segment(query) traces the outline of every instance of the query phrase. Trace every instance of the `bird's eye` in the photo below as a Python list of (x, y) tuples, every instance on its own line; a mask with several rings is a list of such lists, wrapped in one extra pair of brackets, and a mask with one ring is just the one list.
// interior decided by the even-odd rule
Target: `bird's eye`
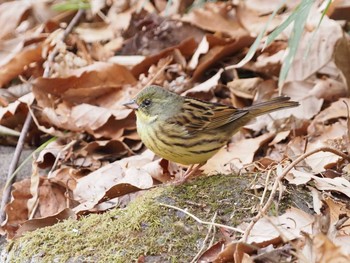
[(146, 98), (143, 102), (143, 103), (145, 106), (149, 106), (151, 104), (151, 100), (147, 99)]

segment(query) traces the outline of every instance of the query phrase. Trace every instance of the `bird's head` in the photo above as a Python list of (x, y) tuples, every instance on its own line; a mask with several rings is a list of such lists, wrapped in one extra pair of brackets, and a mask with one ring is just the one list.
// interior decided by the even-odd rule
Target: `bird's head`
[(123, 105), (136, 110), (136, 114), (138, 117), (142, 114), (145, 117), (153, 117), (160, 116), (167, 117), (167, 115), (173, 113), (172, 110), (178, 103), (178, 101), (182, 99), (179, 95), (168, 91), (159, 86), (152, 85), (147, 87), (142, 90), (136, 95), (135, 99)]

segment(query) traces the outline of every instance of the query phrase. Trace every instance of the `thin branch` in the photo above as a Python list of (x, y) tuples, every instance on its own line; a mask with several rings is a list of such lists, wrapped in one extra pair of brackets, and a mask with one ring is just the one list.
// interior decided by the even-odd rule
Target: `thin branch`
[(225, 225), (217, 223), (212, 222), (204, 221), (200, 219), (194, 215), (188, 212), (187, 211), (177, 207), (170, 205), (162, 203), (158, 203), (162, 206), (163, 206), (177, 210), (182, 212), (191, 217), (199, 223), (202, 224), (206, 225), (210, 225), (224, 228), (229, 229), (236, 232), (243, 233), (245, 232), (240, 229)]
[[(215, 227), (212, 225), (210, 225), (208, 229), (207, 235), (206, 236), (204, 240), (203, 241), (202, 245), (200, 249), (192, 260), (191, 263), (193, 263), (197, 262), (197, 261), (199, 257), (202, 253), (205, 248), (206, 243), (210, 236), (210, 233), (213, 231), (211, 230)], [(217, 213), (216, 211), (211, 221), (211, 223), (214, 223), (217, 215)], [(215, 234), (215, 230), (214, 228), (214, 232)]]
[[(10, 199), (12, 185), (16, 177), (17, 176), (13, 175), (15, 171), (17, 166), (22, 152), (26, 137), (33, 120), (30, 112), (28, 112), (19, 138), (17, 144), (14, 154), (10, 164), (7, 176), (7, 184), (11, 187), (6, 187), (3, 192), (2, 197), (0, 211), (0, 223), (3, 223), (6, 218), (5, 208)], [(79, 10), (73, 18), (65, 30), (62, 36), (62, 41), (64, 41), (67, 36), (78, 22), (83, 14), (84, 14), (84, 10)], [(48, 62), (49, 66), (45, 68), (43, 75), (45, 78), (49, 77), (49, 71), (50, 65), (58, 53), (57, 49), (50, 53), (48, 57)]]
[[(27, 114), (20, 136), (17, 143), (13, 158), (12, 159), (9, 168), (7, 176), (7, 178), (11, 178), (12, 177), (12, 179), (10, 182), (11, 186), (15, 178), (12, 175), (16, 169), (18, 163), (23, 149), (27, 133), (31, 125), (32, 121), (31, 115)], [(6, 216), (5, 211), (5, 207), (7, 204), (10, 198), (11, 191), (11, 187), (8, 187), (4, 189), (2, 196), (0, 211), (0, 224), (4, 221)]]
[(279, 185), (284, 178), (290, 171), (293, 168), (299, 163), (305, 159), (306, 158), (316, 153), (321, 152), (330, 152), (341, 157), (350, 161), (350, 156), (334, 148), (330, 147), (321, 147), (306, 153), (305, 153), (300, 156), (296, 159), (288, 166), (286, 168), (280, 175), (278, 175), (273, 185), (269, 198), (262, 209), (259, 212), (252, 220), (249, 224), (245, 231), (243, 236), (242, 239), (243, 242), (247, 242), (248, 237), (252, 229), (257, 221), (263, 217), (270, 208), (272, 204)]
[[(61, 36), (61, 41), (64, 41), (69, 34), (70, 33), (71, 33), (74, 27), (78, 22), (85, 11), (84, 10), (80, 9), (73, 18), (68, 25), (64, 31), (62, 37)], [(54, 59), (57, 55), (59, 51), (59, 50), (56, 46), (52, 52), (49, 55), (47, 60), (48, 64), (44, 71), (43, 76), (45, 78), (49, 77), (50, 69), (50, 67)]]

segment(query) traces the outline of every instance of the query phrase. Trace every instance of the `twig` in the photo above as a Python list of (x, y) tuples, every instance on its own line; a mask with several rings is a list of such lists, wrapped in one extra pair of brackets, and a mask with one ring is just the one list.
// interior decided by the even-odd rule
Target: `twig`
[(252, 220), (247, 227), (242, 238), (242, 242), (247, 242), (248, 237), (252, 229), (257, 221), (262, 218), (271, 206), (273, 202), (275, 195), (279, 185), (281, 182), (291, 169), (295, 167), (295, 166), (306, 158), (316, 153), (321, 152), (330, 152), (350, 161), (350, 156), (334, 148), (330, 147), (321, 147), (306, 153), (305, 153), (300, 156), (291, 163), (290, 164), (280, 175), (278, 175), (274, 183), (269, 197), (267, 201), (263, 207), (258, 213)]
[(50, 177), (57, 165), (59, 161), (60, 157), (63, 152), (68, 150), (70, 148), (74, 146), (77, 142), (77, 140), (74, 140), (72, 141), (63, 147), (58, 153), (55, 159), (55, 161), (52, 167), (48, 173), (48, 178), (50, 178)]
[[(206, 236), (204, 240), (203, 241), (202, 245), (200, 249), (192, 260), (191, 263), (193, 263), (197, 262), (197, 260), (201, 254), (205, 247), (207, 240), (208, 240), (213, 227), (213, 225), (210, 225), (208, 229), (207, 235)], [(211, 221), (213, 224), (215, 220), (217, 215), (217, 213), (216, 211)], [(215, 229), (214, 232), (215, 234)]]
[(265, 187), (261, 198), (260, 205), (261, 206), (263, 205), (265, 198), (266, 195), (268, 190), (268, 185), (270, 177), (272, 170), (271, 168), (269, 171), (268, 169), (267, 175), (265, 181)]
[[(12, 159), (9, 168), (7, 176), (7, 178), (11, 178), (13, 173), (15, 171), (22, 152), (27, 133), (30, 127), (32, 122), (31, 115), (27, 114), (20, 136), (17, 143), (13, 158)], [(7, 204), (10, 198), (11, 191), (11, 187), (8, 187), (4, 189), (2, 196), (0, 211), (1, 211), (0, 216), (0, 223), (2, 223), (5, 219), (5, 207)], [(15, 178), (14, 176), (10, 182), (12, 186), (12, 184)]]
[[(14, 154), (10, 164), (7, 176), (7, 185), (11, 186), (15, 180), (16, 176), (13, 176), (13, 174), (16, 169), (19, 159), (21, 155), (27, 134), (32, 123), (32, 118), (30, 112), (28, 112), (19, 138), (17, 144)], [(10, 187), (6, 187), (3, 192), (2, 197), (0, 211), (0, 224), (3, 223), (6, 218), (5, 207), (9, 201), (12, 187)], [(67, 37), (79, 20), (83, 14), (85, 10), (79, 10), (73, 18), (65, 30), (62, 36), (62, 41)], [(58, 52), (56, 48), (48, 57), (48, 64), (51, 64)], [(50, 66), (47, 66), (43, 74), (43, 77), (49, 77), (49, 71)]]
[(245, 232), (240, 229), (233, 227), (217, 223), (212, 222), (204, 221), (200, 219), (194, 215), (188, 212), (187, 211), (177, 207), (170, 205), (162, 203), (158, 203), (162, 206), (163, 206), (177, 210), (182, 212), (191, 217), (199, 223), (202, 224), (215, 226), (224, 228), (229, 229), (236, 232), (243, 233)]
[[(61, 36), (61, 41), (64, 41), (69, 34), (73, 29), (74, 27), (78, 22), (85, 11), (81, 9), (80, 9), (73, 18), (68, 25), (64, 31), (62, 37)], [(54, 60), (59, 51), (57, 47), (57, 45), (52, 52), (49, 55), (47, 60), (48, 64), (44, 71), (43, 76), (45, 78), (49, 77), (50, 69), (51, 64)]]
[(147, 83), (145, 86), (146, 87), (153, 84), (154, 82), (165, 69), (168, 66), (172, 60), (173, 59), (168, 59), (168, 61), (166, 61), (166, 62), (156, 73)]

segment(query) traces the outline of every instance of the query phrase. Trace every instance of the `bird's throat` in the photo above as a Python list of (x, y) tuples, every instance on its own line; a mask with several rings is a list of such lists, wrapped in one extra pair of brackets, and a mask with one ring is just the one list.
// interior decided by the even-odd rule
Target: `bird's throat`
[(151, 116), (144, 113), (140, 111), (138, 111), (136, 112), (137, 118), (137, 122), (142, 123), (144, 125), (149, 125), (153, 123), (158, 119), (158, 115), (154, 116)]

